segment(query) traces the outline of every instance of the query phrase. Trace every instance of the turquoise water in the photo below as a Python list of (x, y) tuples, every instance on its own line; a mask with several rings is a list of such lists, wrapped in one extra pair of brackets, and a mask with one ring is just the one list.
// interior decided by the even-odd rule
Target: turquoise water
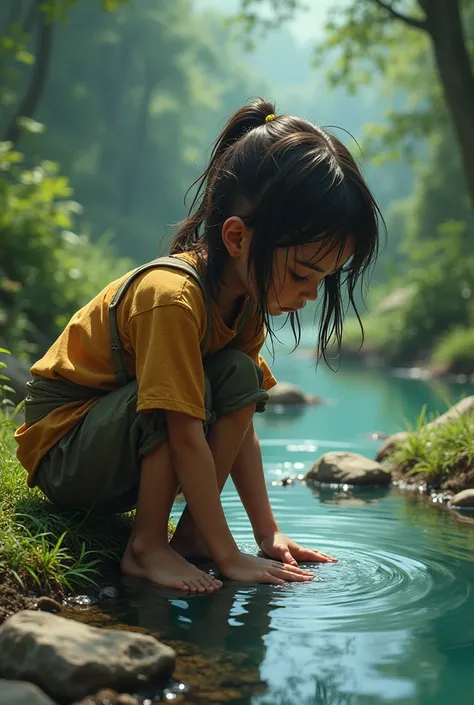
[[(413, 495), (405, 496), (395, 490), (314, 490), (298, 482), (286, 487), (278, 484), (283, 476), (302, 474), (320, 454), (330, 449), (350, 449), (373, 457), (379, 444), (368, 437), (374, 431), (396, 432), (403, 426), (403, 418), (414, 422), (421, 406), (444, 411), (446, 406), (441, 397), (448, 393), (453, 402), (474, 390), (462, 386), (443, 387), (399, 379), (382, 370), (365, 370), (348, 366), (335, 375), (321, 367), (315, 372), (307, 358), (279, 354), (273, 367), (279, 379), (294, 382), (327, 400), (326, 405), (306, 409), (300, 416), (265, 414), (255, 420), (261, 438), (270, 498), (282, 530), (301, 543), (326, 551), (340, 558), (338, 565), (312, 566), (315, 579), (311, 584), (289, 584), (283, 587), (226, 583), (218, 595), (185, 597), (150, 586), (126, 583), (113, 620), (149, 630), (175, 647), (179, 655), (176, 676), (191, 684), (188, 702), (266, 705), (449, 705), (471, 705), (474, 700), (474, 525)], [(223, 503), (233, 532), (241, 548), (255, 551), (250, 526), (231, 483), (223, 492)]]

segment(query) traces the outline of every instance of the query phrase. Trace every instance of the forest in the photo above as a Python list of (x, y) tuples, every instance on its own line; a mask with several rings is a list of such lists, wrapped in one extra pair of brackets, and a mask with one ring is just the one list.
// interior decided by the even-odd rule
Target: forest
[(165, 252), (174, 225), (186, 214), (185, 194), (206, 163), (210, 145), (229, 113), (257, 94), (276, 101), (278, 111), (297, 114), (333, 128), (355, 154), (381, 206), (387, 227), (381, 255), (366, 296), (365, 339), (362, 349), (358, 322), (348, 319), (343, 354), (374, 357), (392, 366), (422, 365), (438, 372), (474, 373), (474, 173), (474, 78), (473, 67), (474, 3), (470, 0), (345, 0), (339, 8), (329, 2), (323, 24), (306, 43), (298, 42), (291, 23), (305, 12), (299, 0), (244, 0), (226, 3), (210, 0), (4, 0), (0, 7), (0, 345), (28, 362), (45, 350), (74, 311), (110, 281), (134, 266)]

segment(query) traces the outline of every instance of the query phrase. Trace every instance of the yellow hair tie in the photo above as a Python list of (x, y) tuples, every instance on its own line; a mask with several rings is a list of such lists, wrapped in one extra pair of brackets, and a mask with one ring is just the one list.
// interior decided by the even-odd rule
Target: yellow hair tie
[(276, 116), (272, 113), (268, 115), (267, 115), (265, 119), (265, 122), (269, 122), (274, 120)]

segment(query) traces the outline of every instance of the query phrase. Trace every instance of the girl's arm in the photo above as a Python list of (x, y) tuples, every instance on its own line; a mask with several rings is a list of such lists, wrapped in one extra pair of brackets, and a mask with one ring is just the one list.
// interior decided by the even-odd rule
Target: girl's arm
[(228, 526), (221, 503), (213, 457), (205, 436), (202, 421), (182, 413), (168, 411), (166, 414), (171, 455), (177, 476), (194, 520), (215, 560), (219, 563), (224, 563), (232, 559), (239, 551)]
[(260, 446), (257, 435), (252, 424), (251, 424), (232, 469), (232, 478), (251, 523), (256, 541), (259, 547), (263, 539), (279, 531), (278, 525), (272, 511), (266, 487)]
[(260, 445), (252, 424), (242, 444), (232, 470), (232, 478), (236, 487), (253, 528), (255, 539), (260, 549), (267, 555), (291, 565), (297, 565), (297, 561), (337, 562), (337, 560), (317, 550), (304, 548), (280, 532), (278, 525), (272, 511), (266, 488)]
[(174, 466), (195, 523), (223, 574), (231, 579), (279, 584), (283, 584), (285, 580), (300, 581), (310, 580), (312, 576), (296, 566), (284, 566), (271, 560), (260, 558), (240, 552), (229, 530), (221, 504), (213, 457), (204, 434), (202, 421), (178, 412), (167, 412), (170, 449)]

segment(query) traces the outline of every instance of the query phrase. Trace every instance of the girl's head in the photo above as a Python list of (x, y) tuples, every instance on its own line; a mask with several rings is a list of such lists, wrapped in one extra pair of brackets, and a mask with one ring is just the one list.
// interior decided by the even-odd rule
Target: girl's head
[(288, 312), (297, 341), (299, 336), (298, 310), (308, 301), (316, 299), (322, 289), (322, 307), (318, 347), (323, 357), (329, 344), (341, 341), (343, 319), (347, 305), (351, 305), (358, 316), (354, 297), (357, 282), (375, 259), (377, 255), (379, 210), (351, 154), (339, 140), (320, 128), (300, 118), (283, 115), (276, 115), (273, 103), (260, 99), (239, 109), (230, 119), (215, 144), (209, 165), (198, 181), (199, 187), (188, 217), (182, 224), (173, 241), (171, 253), (193, 250), (205, 253), (207, 259), (206, 276), (209, 289), (217, 296), (223, 273), (231, 259), (233, 267), (245, 289), (257, 303), (265, 323), (271, 332), (270, 316)]

